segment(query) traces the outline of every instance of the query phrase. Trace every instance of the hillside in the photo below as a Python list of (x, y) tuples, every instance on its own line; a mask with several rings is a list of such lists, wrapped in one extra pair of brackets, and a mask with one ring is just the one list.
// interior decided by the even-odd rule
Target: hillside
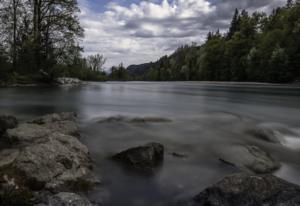
[(140, 80), (161, 81), (184, 80), (226, 81), (245, 81), (268, 82), (276, 82), (280, 83), (296, 81), (300, 79), (300, 3), (296, 2), (274, 10), (269, 16), (265, 13), (257, 12), (251, 14), (244, 10), (240, 11), (236, 10), (233, 17), (229, 30), (225, 33), (215, 32), (209, 32), (205, 42), (202, 46), (190, 45), (183, 46), (179, 48), (170, 56), (163, 56), (157, 62), (129, 66), (127, 69), (131, 79)]

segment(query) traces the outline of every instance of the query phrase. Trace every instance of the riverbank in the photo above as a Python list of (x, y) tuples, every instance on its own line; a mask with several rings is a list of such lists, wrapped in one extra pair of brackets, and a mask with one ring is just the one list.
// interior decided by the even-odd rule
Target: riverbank
[(33, 79), (22, 81), (18, 80), (10, 81), (0, 81), (0, 87), (24, 87), (43, 86), (76, 86), (82, 84), (82, 81), (76, 78), (62, 77), (60, 77), (50, 81), (48, 79), (47, 81), (39, 79)]

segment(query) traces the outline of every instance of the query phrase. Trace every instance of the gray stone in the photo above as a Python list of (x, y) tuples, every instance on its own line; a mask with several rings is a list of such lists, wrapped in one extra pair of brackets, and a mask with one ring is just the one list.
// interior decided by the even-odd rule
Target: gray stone
[(40, 124), (44, 124), (56, 122), (65, 121), (71, 121), (75, 122), (76, 120), (76, 113), (72, 112), (64, 112), (62, 113), (57, 113), (45, 115), (41, 117), (35, 119), (30, 123)]
[(25, 145), (36, 143), (41, 143), (47, 141), (49, 136), (54, 133), (59, 133), (78, 137), (80, 133), (76, 121), (76, 115), (73, 113), (62, 113), (58, 114), (53, 114), (44, 116), (27, 123), (19, 124), (16, 128), (8, 129), (6, 133), (6, 137), (11, 141), (9, 142), (17, 143)]
[(228, 150), (225, 151), (221, 156), (220, 160), (225, 163), (232, 165), (244, 171), (257, 173), (260, 174), (265, 173), (269, 173), (279, 168), (280, 168), (280, 163), (274, 159), (266, 152), (262, 151), (259, 147), (255, 146), (244, 146), (238, 145), (240, 146), (233, 146)]
[(113, 159), (120, 162), (124, 165), (139, 172), (148, 173), (153, 173), (158, 166), (160, 166), (163, 161), (164, 155), (164, 146), (158, 143), (150, 143), (143, 146), (136, 147), (129, 149), (117, 154), (117, 155), (113, 156)]
[(7, 129), (11, 129), (17, 126), (18, 122), (16, 118), (16, 117), (8, 115), (0, 115), (0, 137)]
[(46, 138), (51, 134), (51, 130), (48, 129), (40, 125), (28, 123), (22, 123), (24, 124), (19, 124), (16, 128), (10, 129), (8, 129), (5, 136), (9, 139), (10, 142), (14, 143), (27, 144), (25, 145), (46, 141)]
[(52, 206), (92, 206), (92, 205), (88, 199), (84, 197), (82, 197), (74, 193), (62, 192), (48, 198), (48, 203), (45, 205)]
[(285, 181), (272, 175), (260, 175), (238, 174), (234, 174), (226, 177), (214, 185), (206, 189), (196, 196), (195, 196), (193, 205), (206, 206), (300, 206), (300, 187), (291, 183)]
[(42, 186), (47, 185), (56, 185), (51, 189), (59, 189), (59, 187), (64, 187), (71, 182), (84, 181), (85, 176), (90, 172), (91, 163), (88, 154), (88, 149), (74, 137), (56, 133), (55, 133), (50, 136), (48, 141), (44, 143), (41, 143), (26, 147), (20, 153), (16, 159), (13, 166), (23, 173), (30, 181)]
[(91, 161), (89, 155), (88, 148), (80, 142), (75, 136), (67, 135), (71, 131), (78, 131), (75, 120), (75, 115), (68, 113), (63, 113), (44, 116), (35, 120), (30, 123), (24, 123), (13, 129), (9, 129), (6, 134), (7, 138), (13, 142), (20, 143), (15, 145), (16, 149), (5, 150), (0, 153), (0, 174), (7, 174), (12, 178), (19, 180), (18, 184), (22, 184), (31, 189), (44, 189), (56, 192), (74, 190), (85, 190), (100, 182), (97, 178), (94, 178), (91, 172)]

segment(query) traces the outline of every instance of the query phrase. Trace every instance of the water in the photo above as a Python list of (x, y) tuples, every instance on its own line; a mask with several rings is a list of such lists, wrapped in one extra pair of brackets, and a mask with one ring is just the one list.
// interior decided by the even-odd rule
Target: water
[[(78, 113), (83, 137), (81, 141), (89, 147), (93, 161), (95, 174), (103, 178), (103, 185), (90, 192), (88, 196), (92, 201), (114, 206), (124, 205), (139, 206), (167, 205), (182, 199), (191, 197), (226, 175), (236, 172), (235, 168), (224, 164), (218, 160), (222, 153), (230, 151), (231, 145), (255, 145), (270, 153), (273, 157), (281, 162), (282, 168), (273, 174), (300, 185), (300, 108), (300, 87), (288, 85), (255, 84), (180, 82), (152, 83), (139, 82), (107, 83), (88, 83), (82, 86), (69, 88), (48, 87), (0, 88), (0, 113), (7, 113), (15, 115), (22, 120), (53, 112), (74, 111)], [(166, 148), (164, 164), (154, 176), (149, 177), (139, 176), (123, 169), (109, 159), (110, 156), (125, 149), (152, 141), (163, 143)], [(246, 131), (259, 126), (263, 126), (278, 132), (283, 145), (269, 143), (252, 137)], [(98, 123), (100, 119), (122, 115), (127, 119), (138, 117), (143, 118), (154, 117), (171, 119), (171, 122), (155, 122), (133, 123), (129, 121), (107, 122)], [(172, 156), (173, 152), (185, 154), (185, 159)]]

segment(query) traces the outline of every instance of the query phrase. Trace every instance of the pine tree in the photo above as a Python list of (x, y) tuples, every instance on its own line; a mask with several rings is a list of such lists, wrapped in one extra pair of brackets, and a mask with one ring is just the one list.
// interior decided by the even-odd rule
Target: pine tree
[(240, 10), (236, 9), (231, 23), (227, 37), (230, 39), (234, 36), (234, 35), (239, 29), (239, 11)]

